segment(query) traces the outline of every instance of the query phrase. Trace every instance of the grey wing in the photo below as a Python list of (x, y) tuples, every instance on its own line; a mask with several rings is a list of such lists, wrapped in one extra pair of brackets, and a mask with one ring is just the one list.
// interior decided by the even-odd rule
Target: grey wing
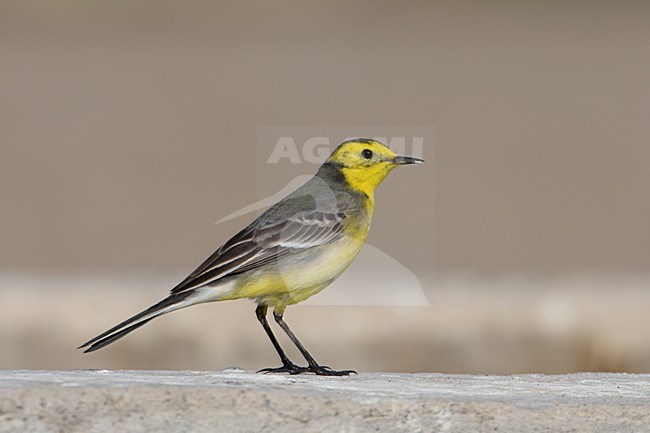
[(280, 221), (268, 222), (259, 226), (252, 225), (241, 231), (222, 246), (184, 280), (172, 289), (172, 293), (177, 294), (202, 286), (213, 283), (220, 279), (256, 269), (290, 255), (311, 248), (327, 244), (340, 237), (343, 233), (343, 220), (347, 217), (345, 212), (325, 212), (312, 210), (299, 212), (294, 215)]

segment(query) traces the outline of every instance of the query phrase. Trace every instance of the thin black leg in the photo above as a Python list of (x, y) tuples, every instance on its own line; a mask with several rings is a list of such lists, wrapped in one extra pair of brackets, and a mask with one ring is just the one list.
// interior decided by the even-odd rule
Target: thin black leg
[(307, 368), (302, 371), (294, 372), (291, 374), (298, 374), (304, 372), (311, 372), (318, 375), (331, 376), (346, 376), (352, 374), (352, 373), (357, 374), (355, 370), (343, 370), (339, 371), (333, 370), (326, 366), (320, 366), (308, 352), (300, 342), (285, 322), (284, 322), (282, 313), (276, 312), (275, 309), (273, 314), (276, 321), (296, 346), (307, 361), (309, 365)]
[(296, 365), (287, 357), (273, 333), (266, 318), (268, 307), (264, 305), (259, 305), (256, 309), (256, 314), (257, 318), (262, 325), (278, 354), (282, 362), (282, 367), (274, 368), (266, 368), (258, 371), (258, 372), (271, 373), (282, 373), (286, 372), (294, 374), (298, 374), (306, 369)]

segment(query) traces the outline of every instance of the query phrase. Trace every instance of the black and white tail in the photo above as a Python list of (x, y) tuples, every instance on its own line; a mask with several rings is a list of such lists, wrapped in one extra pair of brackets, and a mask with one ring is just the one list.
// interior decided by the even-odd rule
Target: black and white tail
[(153, 319), (164, 314), (198, 303), (193, 301), (192, 295), (195, 295), (195, 291), (191, 290), (171, 295), (169, 297), (128, 319), (81, 345), (78, 349), (87, 347), (85, 353), (92, 352), (110, 344), (147, 323)]

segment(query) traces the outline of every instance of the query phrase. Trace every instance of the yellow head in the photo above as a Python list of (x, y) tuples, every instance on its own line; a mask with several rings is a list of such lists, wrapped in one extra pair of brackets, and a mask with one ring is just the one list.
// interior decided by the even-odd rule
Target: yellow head
[(371, 139), (358, 138), (346, 141), (337, 147), (326, 162), (339, 168), (349, 185), (354, 189), (362, 192), (372, 198), (375, 189), (384, 179), (392, 169), (399, 165), (423, 163), (421, 159), (411, 157), (399, 156), (382, 143)]

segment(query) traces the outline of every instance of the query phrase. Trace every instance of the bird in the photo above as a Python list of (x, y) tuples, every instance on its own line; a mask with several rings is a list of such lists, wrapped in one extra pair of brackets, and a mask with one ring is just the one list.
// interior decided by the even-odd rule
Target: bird
[[(398, 155), (384, 144), (373, 139), (357, 138), (342, 142), (331, 154), (308, 181), (264, 212), (220, 247), (199, 266), (171, 290), (168, 297), (79, 346), (86, 353), (95, 351), (112, 343), (161, 315), (201, 303), (249, 298), (256, 303), (255, 314), (280, 358), (282, 366), (258, 370), (263, 373), (313, 374), (325, 376), (344, 376), (357, 373), (353, 370), (334, 370), (327, 366), (318, 364), (301, 343), (283, 319), (286, 308), (305, 300), (327, 287), (348, 268), (366, 241), (374, 211), (376, 188), (396, 166), (424, 163), (422, 159)], [(284, 352), (268, 323), (267, 317), (268, 309), (272, 307), (274, 320), (287, 335), (307, 362), (307, 367), (294, 364)]]

